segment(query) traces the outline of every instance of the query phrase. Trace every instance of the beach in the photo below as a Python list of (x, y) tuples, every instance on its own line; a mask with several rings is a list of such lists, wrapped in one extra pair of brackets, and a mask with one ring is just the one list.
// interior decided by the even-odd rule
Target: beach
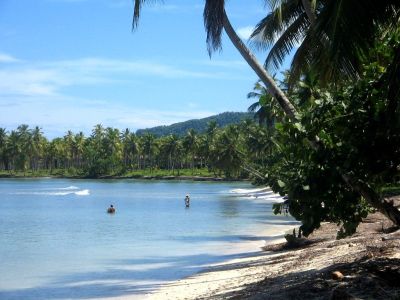
[[(338, 228), (335, 224), (325, 223), (307, 239), (307, 243), (295, 249), (285, 249), (285, 243), (277, 242), (265, 246), (262, 250), (246, 257), (231, 260), (210, 266), (198, 274), (165, 285), (155, 292), (148, 295), (146, 299), (156, 300), (161, 299), (337, 299), (398, 299), (400, 295), (400, 235), (399, 231), (390, 233), (390, 223), (379, 213), (374, 213), (366, 218), (353, 236), (339, 240), (335, 238)], [(339, 272), (343, 277), (335, 278), (335, 271)], [(400, 197), (392, 198), (399, 203)]]

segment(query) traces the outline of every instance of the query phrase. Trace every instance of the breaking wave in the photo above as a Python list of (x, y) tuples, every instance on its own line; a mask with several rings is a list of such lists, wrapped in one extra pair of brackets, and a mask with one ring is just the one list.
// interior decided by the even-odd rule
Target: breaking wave
[(250, 199), (268, 201), (276, 203), (282, 202), (284, 201), (283, 197), (278, 194), (274, 193), (269, 187), (262, 187), (264, 188), (243, 189), (236, 189), (230, 190), (230, 193), (233, 193), (240, 197), (244, 197)]

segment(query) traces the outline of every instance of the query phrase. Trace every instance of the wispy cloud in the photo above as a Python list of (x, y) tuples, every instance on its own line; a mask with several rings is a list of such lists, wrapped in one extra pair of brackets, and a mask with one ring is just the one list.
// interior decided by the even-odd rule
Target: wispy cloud
[(52, 61), (37, 62), (33, 63), (25, 62), (4, 54), (3, 57), (3, 62), (20, 62), (17, 64), (10, 64), (0, 70), (0, 95), (13, 95), (18, 94), (27, 96), (44, 95), (55, 95), (64, 87), (106, 84), (113, 84), (117, 82), (126, 82), (127, 78), (133, 80), (136, 78), (140, 80), (145, 76), (156, 77), (167, 79), (219, 79), (234, 78), (230, 72), (225, 72), (224, 68), (231, 67), (236, 64), (240, 66), (238, 62), (231, 63), (227, 62), (210, 62), (208, 66), (219, 66), (217, 73), (213, 68), (206, 69), (194, 66), (186, 67), (182, 67), (154, 62), (138, 60), (123, 60), (99, 58), (85, 58), (72, 60)]
[(247, 27), (242, 27), (237, 29), (237, 34), (238, 32), (239, 37), (245, 40), (248, 40), (253, 32), (254, 31), (254, 27), (252, 26), (245, 26)]
[(10, 55), (4, 53), (0, 53), (0, 63), (12, 63), (19, 62), (20, 60)]
[[(169, 124), (193, 118), (200, 118), (208, 116), (216, 112), (203, 110), (195, 101), (187, 102), (180, 110), (170, 109), (150, 109), (146, 108), (147, 103), (137, 102), (135, 106), (118, 100), (119, 88), (125, 89), (129, 86), (128, 92), (135, 92), (132, 83), (153, 81), (155, 77), (167, 80), (179, 81), (187, 79), (216, 79), (232, 76), (230, 68), (236, 63), (240, 67), (240, 62), (216, 61), (209, 65), (202, 62), (189, 63), (186, 68), (166, 64), (135, 60), (125, 60), (98, 58), (84, 58), (72, 60), (29, 62), (15, 58), (10, 55), (3, 55), (11, 63), (4, 65), (0, 72), (0, 127), (5, 127), (12, 129), (22, 123), (41, 126), (52, 137), (59, 135), (66, 130), (82, 131), (89, 133), (94, 124), (102, 123), (106, 126), (121, 128), (128, 127), (136, 129)], [(107, 95), (101, 92), (105, 85), (109, 85), (111, 93)], [(83, 97), (80, 87), (89, 92)], [(70, 92), (79, 87), (79, 93)], [(198, 67), (201, 71), (192, 71)]]
[[(10, 103), (3, 106), (0, 112), (0, 127), (5, 127), (10, 131), (22, 123), (42, 127), (47, 136), (51, 138), (58, 136), (62, 136), (67, 130), (71, 130), (75, 132), (83, 131), (85, 134), (89, 134), (95, 124), (101, 124), (121, 129), (128, 128), (135, 130), (138, 129), (170, 124), (194, 118), (203, 118), (216, 113), (212, 111), (193, 110), (189, 109), (180, 111), (147, 109), (142, 107), (132, 107), (125, 105), (117, 104), (113, 101), (91, 100), (60, 96), (44, 96), (39, 97), (32, 97), (23, 101), (19, 101), (18, 98), (11, 98)], [(93, 110), (95, 102), (101, 102), (101, 105), (97, 105)], [(0, 102), (4, 101), (0, 97)]]

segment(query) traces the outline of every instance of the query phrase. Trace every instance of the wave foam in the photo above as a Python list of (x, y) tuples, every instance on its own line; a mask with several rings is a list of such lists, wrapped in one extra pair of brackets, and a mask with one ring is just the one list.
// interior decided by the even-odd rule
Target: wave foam
[(269, 187), (261, 187), (263, 188), (243, 189), (234, 189), (229, 192), (232, 193), (238, 194), (238, 196), (253, 200), (258, 200), (267, 201), (275, 203), (279, 203), (284, 201), (283, 197), (278, 194), (274, 193)]
[(10, 194), (19, 195), (34, 195), (53, 196), (64, 196), (72, 194), (74, 194), (78, 196), (85, 196), (90, 195), (90, 190), (86, 189), (75, 191), (75, 187), (73, 188), (59, 188), (62, 190), (66, 190), (64, 191), (51, 191), (47, 192), (27, 191), (21, 191), (12, 193)]
[(74, 191), (75, 195), (81, 196), (85, 196), (90, 194), (90, 193), (89, 189), (85, 189), (80, 191), (75, 192)]
[(79, 188), (80, 187), (72, 186), (67, 186), (69, 187), (61, 188), (57, 188), (55, 189), (62, 190), (78, 190)]
[(231, 193), (244, 194), (248, 194), (260, 192), (265, 192), (270, 191), (272, 190), (268, 187), (262, 187), (264, 188), (247, 189), (234, 189), (230, 191)]

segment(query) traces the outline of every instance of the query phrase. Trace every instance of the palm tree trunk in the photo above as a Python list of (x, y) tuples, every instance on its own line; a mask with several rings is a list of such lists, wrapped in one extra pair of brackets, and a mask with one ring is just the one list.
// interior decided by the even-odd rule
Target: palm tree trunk
[[(255, 57), (238, 36), (232, 26), (224, 9), (224, 16), (223, 25), (226, 33), (233, 44), (235, 46), (242, 56), (266, 86), (268, 91), (277, 101), (287, 116), (294, 121), (296, 120), (296, 109), (289, 100), (273, 79), (260, 64)], [(400, 226), (400, 211), (392, 205), (394, 204), (387, 201), (379, 195), (371, 188), (368, 185), (348, 174), (340, 174), (345, 183), (355, 191), (365, 198), (370, 205), (377, 209), (393, 222), (395, 225)], [(310, 144), (315, 150), (319, 150), (319, 138), (315, 136), (315, 140), (310, 140)]]
[(297, 118), (295, 116), (296, 110), (295, 108), (283, 92), (278, 86), (274, 80), (266, 71), (251, 52), (244, 44), (235, 31), (230, 23), (225, 11), (224, 12), (224, 29), (231, 41), (246, 61), (255, 72), (263, 83), (266, 85), (267, 89), (271, 96), (275, 97), (279, 104), (285, 112), (287, 116), (294, 120)]

